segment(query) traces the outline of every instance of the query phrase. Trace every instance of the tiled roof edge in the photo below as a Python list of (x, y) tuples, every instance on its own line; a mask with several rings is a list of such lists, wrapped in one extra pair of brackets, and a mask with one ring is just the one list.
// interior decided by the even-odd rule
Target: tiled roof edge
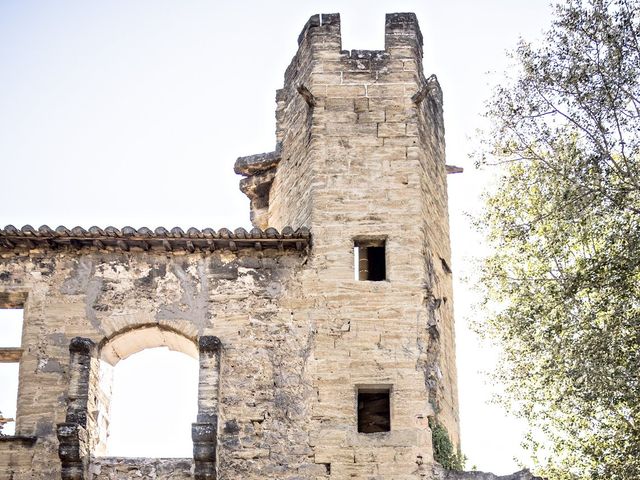
[(177, 226), (169, 230), (161, 226), (154, 230), (144, 227), (138, 229), (128, 226), (119, 229), (110, 226), (104, 229), (95, 226), (86, 230), (80, 226), (70, 229), (63, 226), (53, 229), (45, 225), (36, 229), (27, 224), (20, 229), (8, 224), (4, 229), (0, 229), (0, 250), (28, 249), (68, 247), (78, 249), (87, 247), (102, 250), (131, 250), (193, 251), (237, 250), (241, 248), (251, 248), (258, 250), (269, 248), (303, 250), (310, 244), (310, 232), (308, 228), (302, 227), (296, 230), (285, 226), (281, 232), (271, 227), (264, 230), (255, 227), (249, 231), (239, 227), (233, 231), (223, 228), (218, 231), (208, 228), (200, 230), (192, 227), (185, 232)]

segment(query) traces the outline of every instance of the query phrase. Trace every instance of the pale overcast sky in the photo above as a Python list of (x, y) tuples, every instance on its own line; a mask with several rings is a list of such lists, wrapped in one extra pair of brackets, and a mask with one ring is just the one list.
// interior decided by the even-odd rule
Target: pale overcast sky
[[(484, 405), (490, 393), (477, 369), (490, 369), (495, 356), (467, 329), (467, 321), (474, 318), (473, 295), (463, 277), (473, 275), (471, 259), (481, 251), (481, 240), (472, 231), (465, 213), (478, 210), (478, 194), (489, 182), (489, 176), (475, 171), (467, 155), (472, 149), (474, 130), (481, 125), (480, 112), (490, 90), (488, 72), (502, 72), (507, 64), (505, 51), (514, 47), (519, 36), (536, 39), (549, 22), (551, 10), (546, 0), (303, 1), (164, 1), (151, 0), (95, 2), (3, 0), (0, 5), (0, 225), (105, 226), (249, 227), (248, 201), (240, 192), (232, 167), (237, 156), (272, 150), (275, 144), (275, 90), (281, 87), (285, 69), (296, 50), (298, 33), (311, 14), (341, 12), (344, 49), (383, 49), (384, 13), (411, 10), (418, 15), (425, 42), (425, 74), (436, 73), (443, 89), (448, 163), (464, 167), (466, 173), (449, 178), (457, 329), (459, 381), (463, 449), (470, 459), (468, 465), (505, 474), (517, 469), (511, 458), (518, 453), (519, 427), (498, 408)], [(0, 377), (0, 393), (8, 391), (6, 381)]]

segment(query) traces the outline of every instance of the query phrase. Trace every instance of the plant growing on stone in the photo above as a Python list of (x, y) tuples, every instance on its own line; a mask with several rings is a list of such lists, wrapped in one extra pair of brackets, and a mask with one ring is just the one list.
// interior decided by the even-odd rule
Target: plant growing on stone
[(498, 377), (507, 385), (503, 401), (532, 425), (526, 443), (536, 459), (540, 473), (549, 478), (628, 480), (640, 478), (640, 218), (640, 0), (570, 0), (555, 6), (555, 19), (542, 44), (536, 47), (522, 40), (514, 54), (516, 73), (497, 88), (486, 113), (494, 128), (487, 133), (477, 162), (502, 166), (497, 192), (487, 196), (484, 216), (478, 221), (494, 251), (484, 262), (479, 279), (489, 320), (478, 328), (502, 347), (504, 353)]
[(434, 460), (441, 464), (446, 469), (460, 471), (464, 470), (464, 466), (466, 459), (459, 449), (456, 451), (446, 428), (436, 420), (430, 419), (429, 424), (432, 434), (432, 440), (434, 456)]

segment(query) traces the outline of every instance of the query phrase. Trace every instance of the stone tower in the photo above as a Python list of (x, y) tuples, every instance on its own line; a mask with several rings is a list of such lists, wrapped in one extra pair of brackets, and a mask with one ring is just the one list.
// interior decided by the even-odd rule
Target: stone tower
[[(235, 167), (251, 203), (252, 230), (155, 228), (9, 227), (0, 230), (0, 307), (23, 310), (22, 344), (0, 348), (0, 360), (20, 365), (15, 436), (0, 437), (0, 480), (53, 479), (74, 480), (143, 479), (168, 480), (347, 479), (429, 479), (444, 475), (434, 465), (430, 420), (445, 426), (455, 447), (459, 442), (454, 335), (441, 90), (435, 78), (423, 76), (421, 34), (414, 14), (386, 15), (384, 51), (342, 51), (339, 15), (313, 15), (299, 36), (299, 49), (286, 72), (284, 88), (277, 92), (275, 152), (239, 158)], [(110, 425), (111, 387), (103, 381), (119, 362), (145, 349), (162, 346), (198, 358), (198, 414), (191, 425), (194, 457), (182, 459), (105, 457)]]
[[(423, 75), (423, 39), (414, 13), (387, 14), (385, 20), (385, 51), (342, 51), (339, 14), (313, 15), (298, 38), (299, 48), (286, 72), (284, 86), (276, 95), (277, 142), (275, 152), (239, 158), (235, 172), (245, 175), (240, 187), (251, 199), (251, 219), (257, 227), (310, 227), (313, 241), (312, 255), (303, 277), (305, 291), (317, 295), (310, 315), (316, 332), (312, 381), (318, 397), (312, 408), (312, 423), (321, 433), (317, 448), (328, 461), (350, 463), (350, 470), (359, 474), (409, 475), (416, 466), (416, 459), (432, 457), (426, 418), (434, 416), (447, 428), (455, 444), (459, 444), (458, 410), (447, 195), (442, 93), (436, 78)], [(354, 402), (359, 388), (375, 388), (389, 387), (391, 398), (391, 429), (389, 438), (378, 441), (354, 432)], [(370, 454), (382, 464), (401, 453), (407, 460), (401, 468), (390, 467), (367, 470), (370, 465), (360, 464), (358, 450), (376, 446)], [(359, 271), (376, 268), (367, 262), (383, 263), (376, 282)], [(356, 450), (355, 459), (344, 453), (345, 442)]]

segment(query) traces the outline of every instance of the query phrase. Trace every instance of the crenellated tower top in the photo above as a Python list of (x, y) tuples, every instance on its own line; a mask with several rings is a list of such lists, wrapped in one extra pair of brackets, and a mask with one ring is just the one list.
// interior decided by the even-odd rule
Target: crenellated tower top
[[(423, 39), (416, 15), (412, 13), (392, 13), (385, 16), (385, 50), (342, 50), (340, 14), (315, 14), (307, 21), (298, 38), (298, 51), (285, 72), (284, 85), (276, 94), (277, 109), (276, 148), (271, 152), (239, 158), (235, 165), (235, 172), (246, 177), (240, 181), (240, 188), (251, 199), (251, 218), (254, 225), (264, 227), (282, 223), (274, 209), (272, 186), (278, 165), (295, 135), (306, 135), (309, 141), (318, 130), (314, 125), (314, 114), (322, 110), (335, 109), (337, 104), (347, 104), (344, 94), (350, 91), (360, 98), (355, 99), (354, 112), (362, 108), (367, 99), (375, 99), (382, 93), (397, 93), (400, 89), (419, 103), (428, 95), (441, 106), (442, 96), (436, 77), (425, 78), (422, 65), (423, 49)], [(311, 212), (307, 212), (304, 219), (299, 217), (297, 224), (305, 225)], [(293, 112), (299, 107), (307, 112)], [(385, 90), (381, 85), (390, 85)]]

